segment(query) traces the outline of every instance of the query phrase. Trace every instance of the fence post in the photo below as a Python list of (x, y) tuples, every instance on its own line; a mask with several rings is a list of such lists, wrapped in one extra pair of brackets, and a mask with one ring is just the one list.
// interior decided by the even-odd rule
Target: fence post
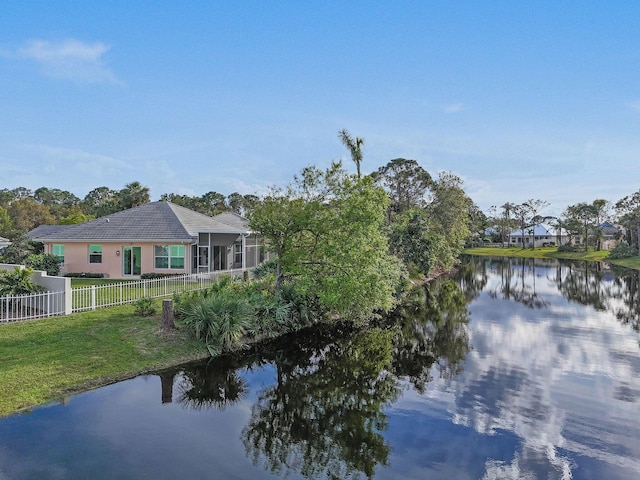
[(97, 286), (93, 285), (91, 287), (91, 298), (92, 308), (94, 311), (97, 307), (96, 296), (96, 287)]

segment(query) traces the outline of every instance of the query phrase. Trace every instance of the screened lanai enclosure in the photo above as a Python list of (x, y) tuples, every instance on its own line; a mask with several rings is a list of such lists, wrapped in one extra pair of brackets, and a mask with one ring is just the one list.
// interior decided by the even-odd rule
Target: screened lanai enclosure
[(201, 273), (220, 270), (253, 268), (268, 259), (267, 249), (259, 236), (252, 234), (242, 234), (198, 233), (198, 244), (192, 246), (192, 273)]

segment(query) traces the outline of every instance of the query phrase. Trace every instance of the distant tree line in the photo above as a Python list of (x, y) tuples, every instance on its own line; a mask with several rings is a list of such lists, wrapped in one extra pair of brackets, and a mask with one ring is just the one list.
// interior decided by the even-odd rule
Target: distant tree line
[[(151, 202), (149, 188), (134, 180), (118, 191), (105, 186), (95, 187), (82, 199), (69, 191), (53, 188), (41, 187), (33, 191), (24, 187), (0, 189), (0, 236), (16, 241), (27, 232), (40, 225), (71, 224), (80, 223)], [(244, 215), (253, 208), (259, 197), (253, 195), (242, 195), (236, 192), (226, 196), (217, 192), (209, 192), (201, 196), (191, 196), (166, 193), (161, 195), (160, 200), (171, 202), (208, 215), (231, 211)]]
[[(543, 223), (549, 224), (560, 235), (567, 237), (570, 244), (579, 249), (586, 250), (590, 248), (597, 250), (601, 249), (604, 228), (609, 224), (621, 227), (617, 240), (628, 246), (636, 256), (640, 250), (640, 190), (614, 202), (604, 199), (596, 199), (589, 202), (581, 202), (567, 206), (559, 216), (547, 216), (540, 214), (549, 204), (545, 201), (538, 199), (531, 199), (519, 204), (507, 202), (499, 207), (491, 207), (485, 223), (484, 236), (494, 242), (508, 243), (510, 234), (514, 231), (532, 231), (531, 227)], [(534, 242), (529, 242), (532, 249)], [(522, 247), (526, 248), (523, 241)]]

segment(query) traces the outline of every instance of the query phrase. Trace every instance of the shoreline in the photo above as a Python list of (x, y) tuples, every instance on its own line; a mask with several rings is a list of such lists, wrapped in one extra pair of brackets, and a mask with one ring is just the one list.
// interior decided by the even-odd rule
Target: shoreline
[(593, 262), (602, 262), (636, 270), (640, 270), (640, 256), (623, 259), (608, 260), (609, 251), (568, 252), (558, 252), (556, 247), (548, 247), (532, 249), (524, 249), (516, 247), (474, 247), (464, 249), (461, 254), (476, 256), (496, 256), (514, 258), (541, 258), (546, 259), (579, 260)]

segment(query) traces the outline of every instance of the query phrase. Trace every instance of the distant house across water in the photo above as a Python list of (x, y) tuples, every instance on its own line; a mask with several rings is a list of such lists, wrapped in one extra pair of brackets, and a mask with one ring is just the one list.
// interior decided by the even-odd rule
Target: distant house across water
[(532, 243), (535, 249), (546, 246), (557, 246), (562, 245), (568, 242), (568, 238), (564, 233), (553, 229), (542, 224), (538, 224), (524, 229), (525, 230), (515, 230), (510, 233), (509, 244), (512, 246), (522, 247), (523, 246), (531, 248)]

